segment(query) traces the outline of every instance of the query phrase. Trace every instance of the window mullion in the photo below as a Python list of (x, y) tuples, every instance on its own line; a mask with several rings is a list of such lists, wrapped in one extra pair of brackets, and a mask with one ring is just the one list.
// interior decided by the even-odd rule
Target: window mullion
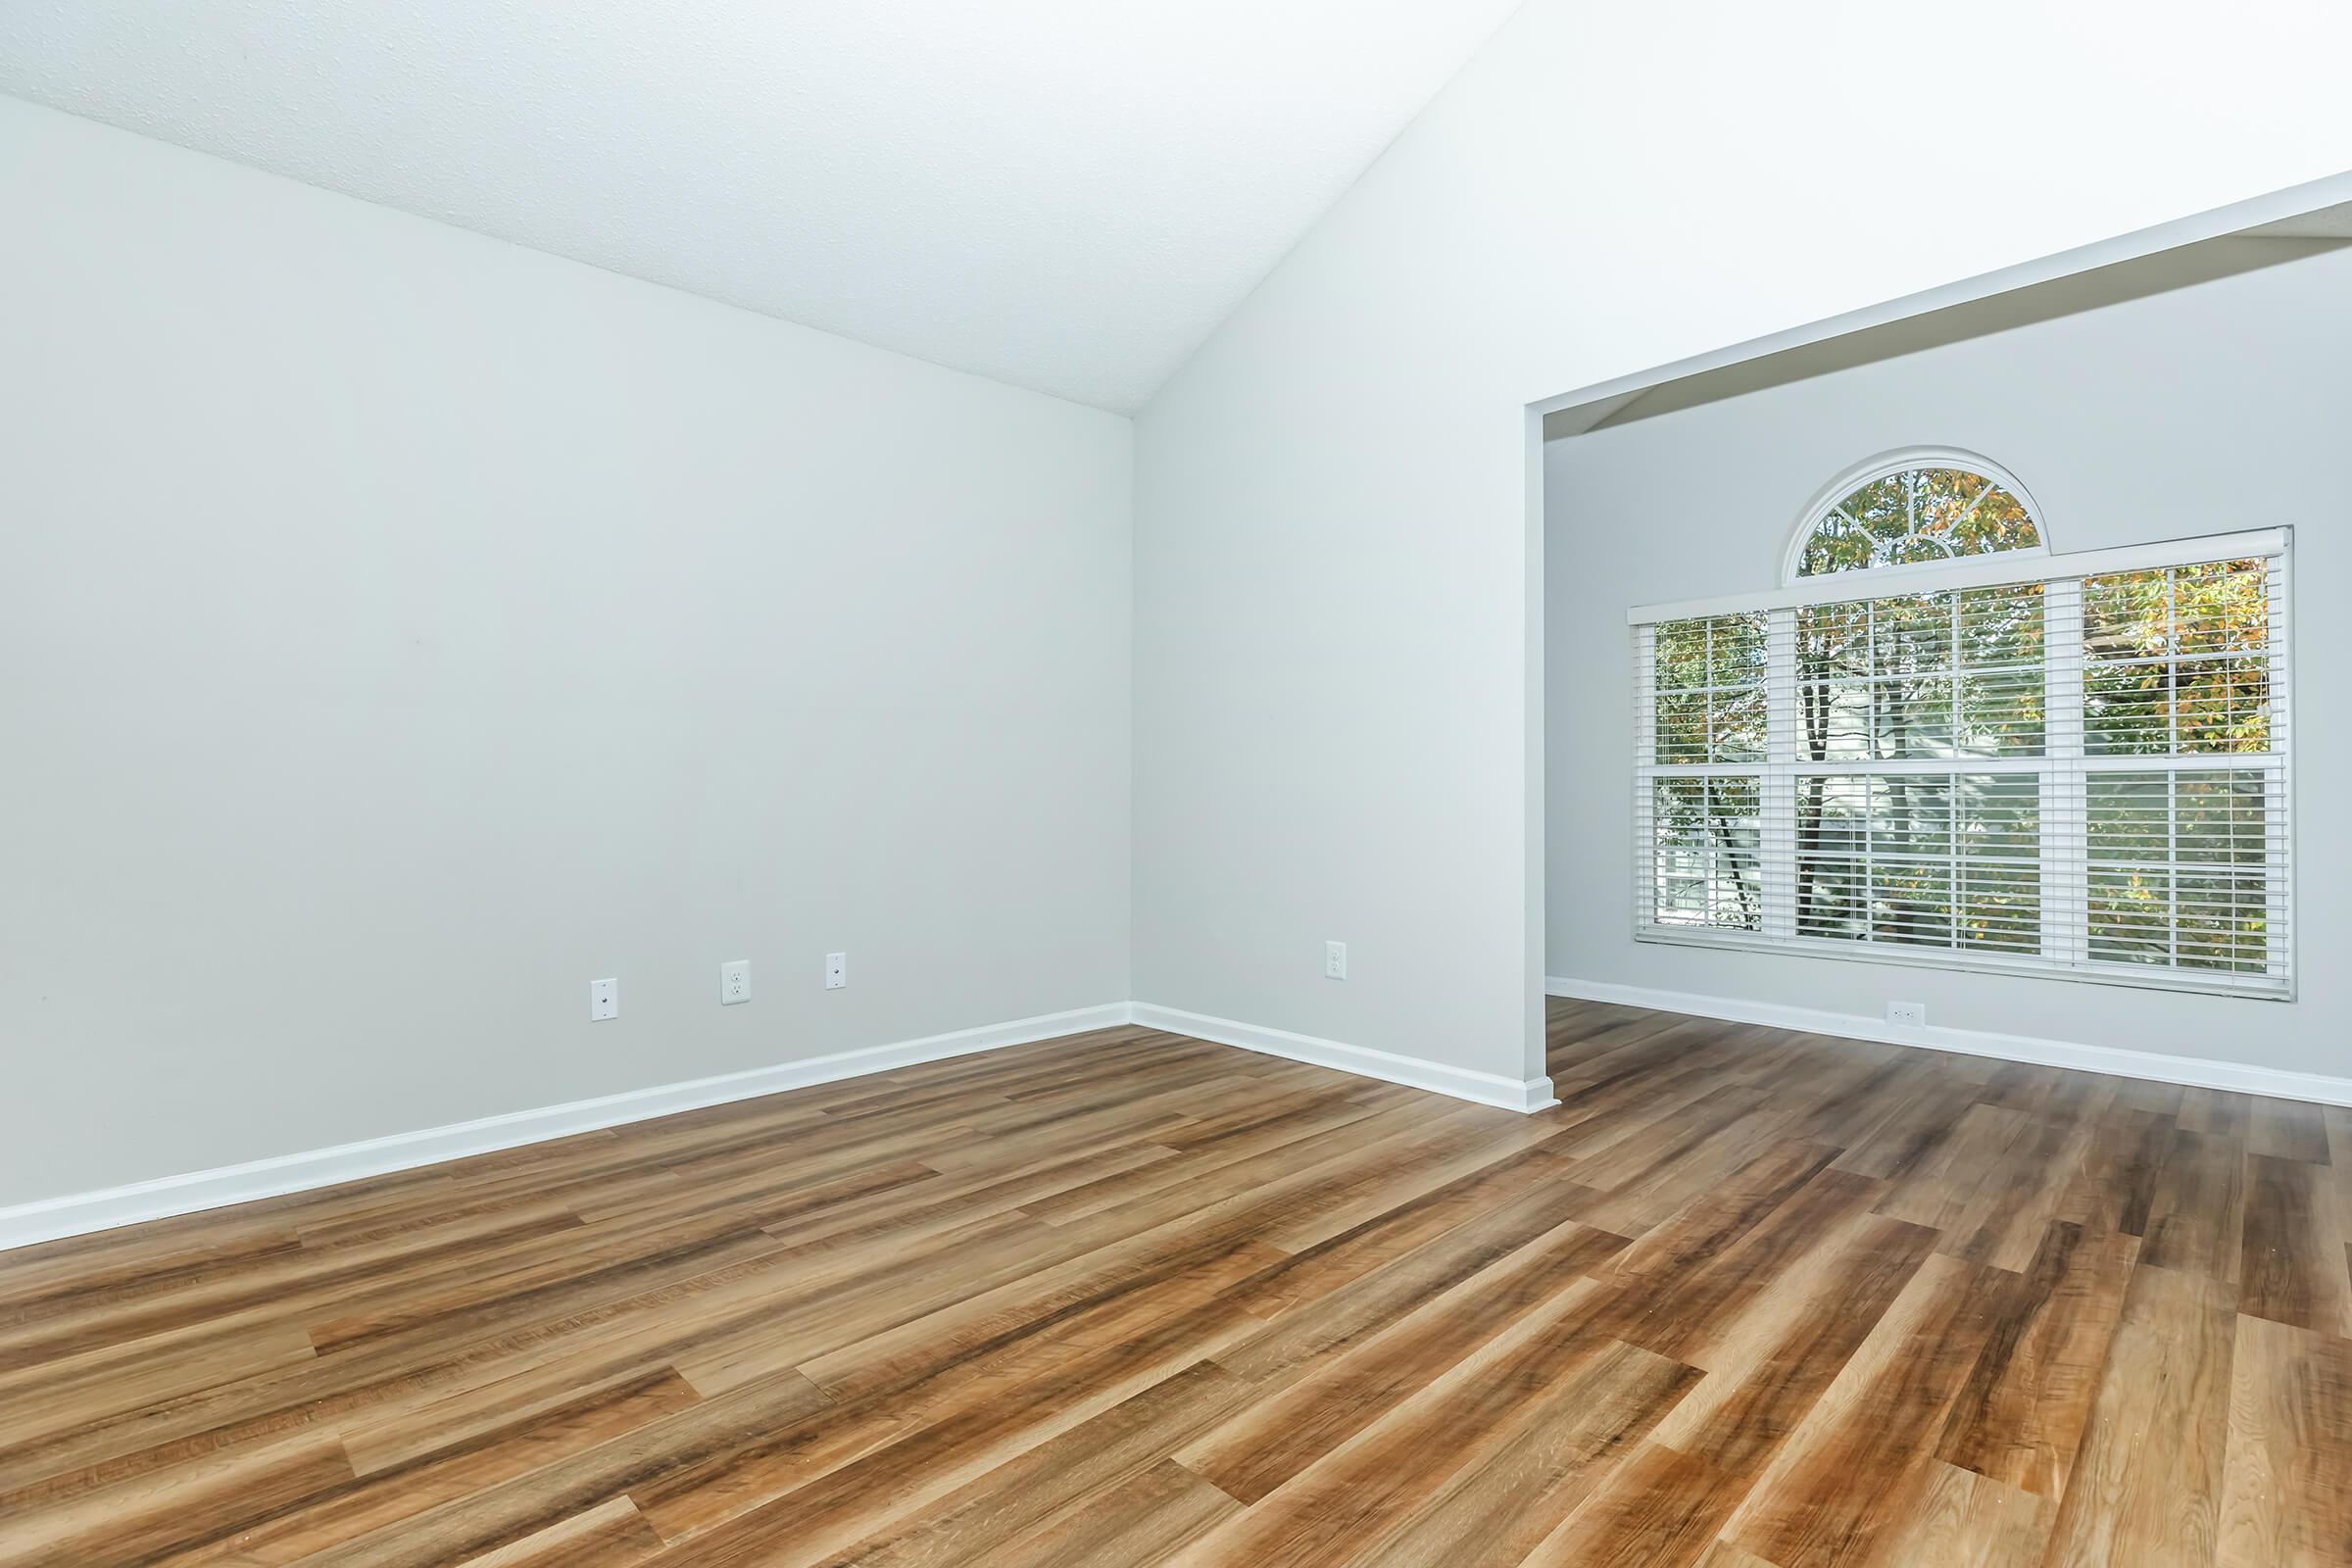
[(2082, 582), (2077, 579), (2051, 581), (2043, 591), (2043, 638), (2045, 762), (2040, 793), (2040, 885), (2043, 956), (2055, 962), (2077, 964), (2086, 961), (2088, 918), (2083, 708), (2084, 662)]
[(2267, 623), (2265, 652), (2268, 674), (2268, 733), (2273, 761), (2264, 771), (2265, 954), (2267, 974), (2282, 982), (2289, 976), (2293, 942), (2291, 879), (2294, 873), (2290, 858), (2293, 761), (2291, 673), (2287, 657), (2289, 605), (2284, 559), (2274, 556), (2265, 566)]
[(1647, 624), (1636, 627), (1635, 646), (1636, 677), (1636, 752), (1634, 899), (1637, 927), (1655, 925), (1659, 870), (1654, 816), (1656, 731), (1655, 627)]
[(2179, 827), (2180, 808), (2179, 767), (2177, 760), (2174, 765), (2166, 770), (2166, 845), (2168, 934), (2168, 966), (2178, 969), (2179, 964), (2181, 884)]
[(1766, 627), (1767, 749), (1759, 789), (1762, 929), (1765, 936), (1788, 938), (1795, 936), (1797, 808), (1794, 768), (1799, 733), (1796, 611), (1785, 608), (1768, 612)]
[[(1957, 766), (1946, 778), (1946, 820), (1944, 826), (1948, 853), (1946, 898), (1947, 933), (1946, 946), (1956, 952), (1960, 949), (1963, 915), (1960, 816), (1961, 774)], [(1962, 603), (1964, 594), (1952, 593), (1947, 637), (1948, 701), (1946, 720), (1954, 759), (1960, 755), (1963, 732)]]

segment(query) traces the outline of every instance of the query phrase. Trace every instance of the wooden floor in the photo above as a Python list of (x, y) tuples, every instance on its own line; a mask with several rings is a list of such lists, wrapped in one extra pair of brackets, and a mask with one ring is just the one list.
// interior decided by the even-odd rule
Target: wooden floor
[(1526, 1118), (1141, 1029), (1109, 1031), (734, 1105), (243, 1208), (0, 1255), (0, 1563), (600, 1568), (785, 1565), (1666, 1565), (1747, 1568), (2352, 1564), (2352, 1112), (1564, 1003), (1552, 1014), (1560, 1108)]

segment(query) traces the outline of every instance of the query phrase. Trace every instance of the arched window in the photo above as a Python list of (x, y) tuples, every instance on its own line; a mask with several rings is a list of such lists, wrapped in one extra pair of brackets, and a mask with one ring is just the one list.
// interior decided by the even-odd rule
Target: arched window
[(1780, 588), (1634, 609), (1636, 938), (2282, 997), (2294, 993), (2288, 777), (2288, 530), (2280, 528), (2165, 539), (2057, 555), (2032, 498), (2014, 476), (1972, 453), (1913, 450), (1875, 458), (1823, 487), (1787, 540)]
[(1788, 581), (1841, 572), (1933, 564), (1950, 560), (2009, 552), (2048, 553), (2045, 536), (2032, 504), (2015, 478), (1981, 458), (1957, 452), (1914, 452), (1879, 459), (1835, 480), (1809, 507), (1793, 540), (1784, 578)]

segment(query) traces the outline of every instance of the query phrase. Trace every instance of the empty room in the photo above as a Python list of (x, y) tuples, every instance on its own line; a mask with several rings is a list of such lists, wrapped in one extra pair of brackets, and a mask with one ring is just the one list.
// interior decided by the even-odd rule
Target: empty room
[(2352, 19), (2339, 6), (1602, 7), (1575, 0), (661, 6), (17, 0), (0, 8), (0, 1568), (2352, 1568), (2352, 842), (2342, 814), (2352, 583)]

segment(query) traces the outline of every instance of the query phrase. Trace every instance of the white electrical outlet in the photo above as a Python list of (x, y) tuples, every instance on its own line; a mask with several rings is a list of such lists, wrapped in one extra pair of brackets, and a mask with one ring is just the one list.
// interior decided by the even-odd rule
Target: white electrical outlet
[(834, 953), (826, 955), (825, 965), (825, 989), (840, 989), (846, 987), (846, 953)]
[(617, 982), (616, 977), (591, 981), (590, 1017), (592, 1021), (611, 1019), (616, 1017), (618, 1012)]
[(1927, 1022), (1927, 1010), (1925, 1003), (1888, 1001), (1886, 1006), (1886, 1021), (1890, 1025), (1899, 1027), (1924, 1028)]
[(1344, 942), (1332, 941), (1326, 944), (1324, 975), (1329, 979), (1343, 981), (1348, 979), (1348, 960), (1347, 946)]
[(726, 961), (720, 966), (720, 1004), (725, 1005), (747, 1003), (751, 998), (751, 981), (749, 959)]

